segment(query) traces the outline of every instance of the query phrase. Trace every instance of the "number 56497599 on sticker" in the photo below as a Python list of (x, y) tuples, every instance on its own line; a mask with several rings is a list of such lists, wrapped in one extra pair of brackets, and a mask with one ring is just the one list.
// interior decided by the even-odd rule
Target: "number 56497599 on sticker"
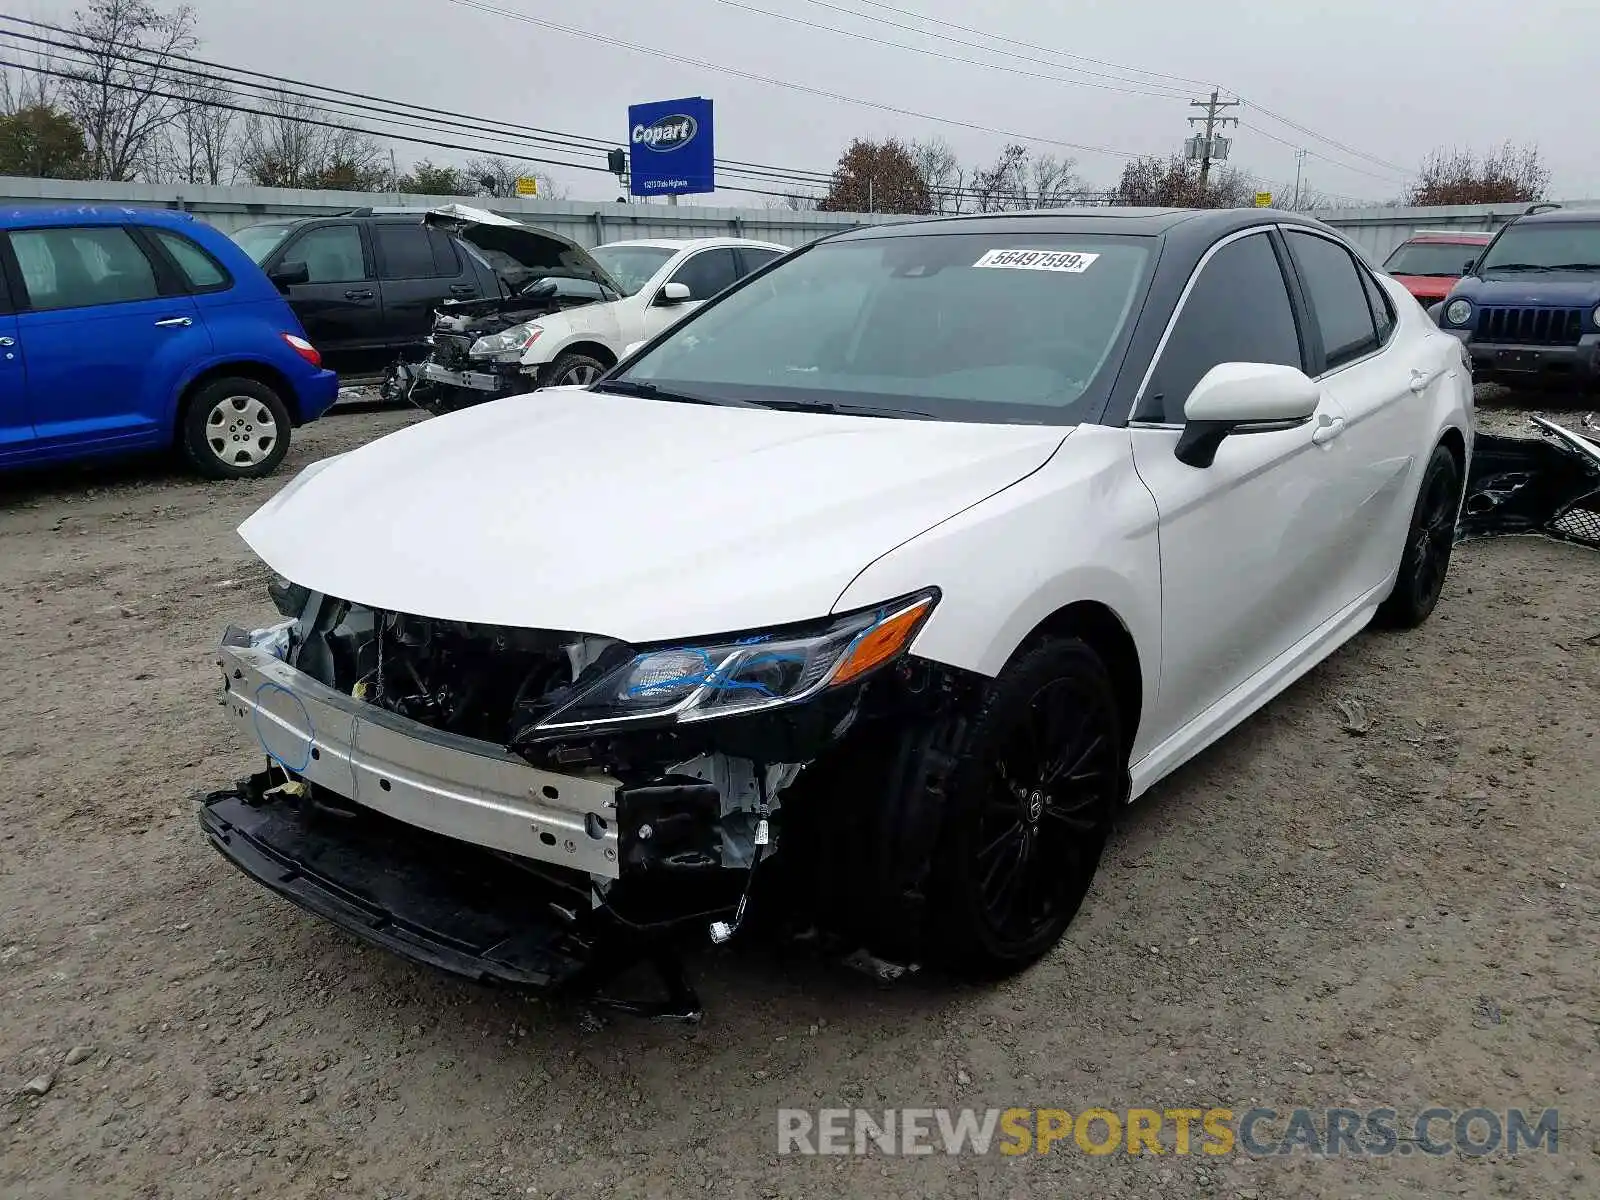
[(994, 249), (987, 252), (972, 265), (979, 268), (1001, 268), (1081, 273), (1087, 270), (1099, 256), (1095, 253), (1017, 249)]

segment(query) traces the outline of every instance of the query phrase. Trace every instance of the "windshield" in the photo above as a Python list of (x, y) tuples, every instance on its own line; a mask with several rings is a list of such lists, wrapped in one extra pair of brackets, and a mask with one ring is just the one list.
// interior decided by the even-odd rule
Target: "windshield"
[(1419, 242), (1406, 243), (1398, 248), (1384, 264), (1384, 272), (1394, 275), (1452, 277), (1461, 276), (1465, 263), (1475, 258), (1483, 250), (1483, 244), (1452, 242)]
[(1495, 271), (1570, 269), (1600, 271), (1600, 219), (1592, 223), (1562, 222), (1514, 224), (1506, 229), (1485, 254), (1479, 271), (1480, 275)]
[(231, 237), (256, 264), (261, 264), (292, 230), (293, 226), (286, 224), (260, 224), (247, 227), (234, 232)]
[(630, 296), (638, 292), (649, 280), (677, 252), (665, 247), (612, 245), (594, 248), (589, 252), (593, 258)]
[(1130, 236), (928, 234), (823, 243), (799, 253), (689, 319), (618, 378), (687, 397), (802, 407), (872, 408), (883, 415), (912, 414), (976, 421), (1075, 422), (1088, 407), (1091, 390), (1110, 363), (1145, 283), (1152, 241)]

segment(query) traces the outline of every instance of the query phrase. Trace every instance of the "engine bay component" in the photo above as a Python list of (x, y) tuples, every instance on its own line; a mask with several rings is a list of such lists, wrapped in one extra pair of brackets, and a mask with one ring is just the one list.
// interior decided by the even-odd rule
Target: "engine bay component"
[(1458, 539), (1517, 533), (1536, 533), (1600, 550), (1600, 440), (1536, 415), (1529, 421), (1545, 435), (1542, 439), (1481, 434), (1476, 439), (1463, 508), (1458, 524)]

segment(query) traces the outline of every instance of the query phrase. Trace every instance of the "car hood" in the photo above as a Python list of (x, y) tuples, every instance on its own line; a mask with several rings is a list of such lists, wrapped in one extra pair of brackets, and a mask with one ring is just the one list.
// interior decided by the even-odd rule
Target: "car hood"
[(1039, 469), (1071, 432), (1069, 428), (843, 416), (687, 404), (562, 389), (502, 399), (407, 427), (352, 452), (311, 465), (238, 529), (268, 567), (296, 584), (371, 607), (448, 620), (601, 634), (634, 643), (751, 629), (827, 615), (847, 586), (872, 560)]
[(1451, 292), (1451, 299), (1462, 298), (1485, 305), (1511, 304), (1535, 306), (1592, 306), (1600, 303), (1600, 275), (1572, 275), (1527, 273), (1510, 278), (1503, 277), (1463, 279)]
[(1414, 296), (1420, 299), (1435, 300), (1443, 298), (1457, 282), (1459, 277), (1424, 276), (1397, 274), (1392, 276)]
[(447, 230), (476, 249), (513, 294), (536, 278), (558, 276), (592, 279), (623, 296), (625, 291), (580, 244), (551, 231), (521, 223), (485, 210), (453, 203), (431, 210), (423, 216), (424, 223)]

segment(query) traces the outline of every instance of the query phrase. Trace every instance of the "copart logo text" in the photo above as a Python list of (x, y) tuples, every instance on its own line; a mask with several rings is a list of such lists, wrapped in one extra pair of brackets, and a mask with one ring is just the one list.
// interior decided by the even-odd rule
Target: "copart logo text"
[(660, 152), (675, 150), (692, 141), (697, 132), (697, 121), (691, 116), (679, 114), (662, 117), (648, 125), (640, 124), (634, 126), (631, 136), (633, 143), (643, 145), (648, 149)]

